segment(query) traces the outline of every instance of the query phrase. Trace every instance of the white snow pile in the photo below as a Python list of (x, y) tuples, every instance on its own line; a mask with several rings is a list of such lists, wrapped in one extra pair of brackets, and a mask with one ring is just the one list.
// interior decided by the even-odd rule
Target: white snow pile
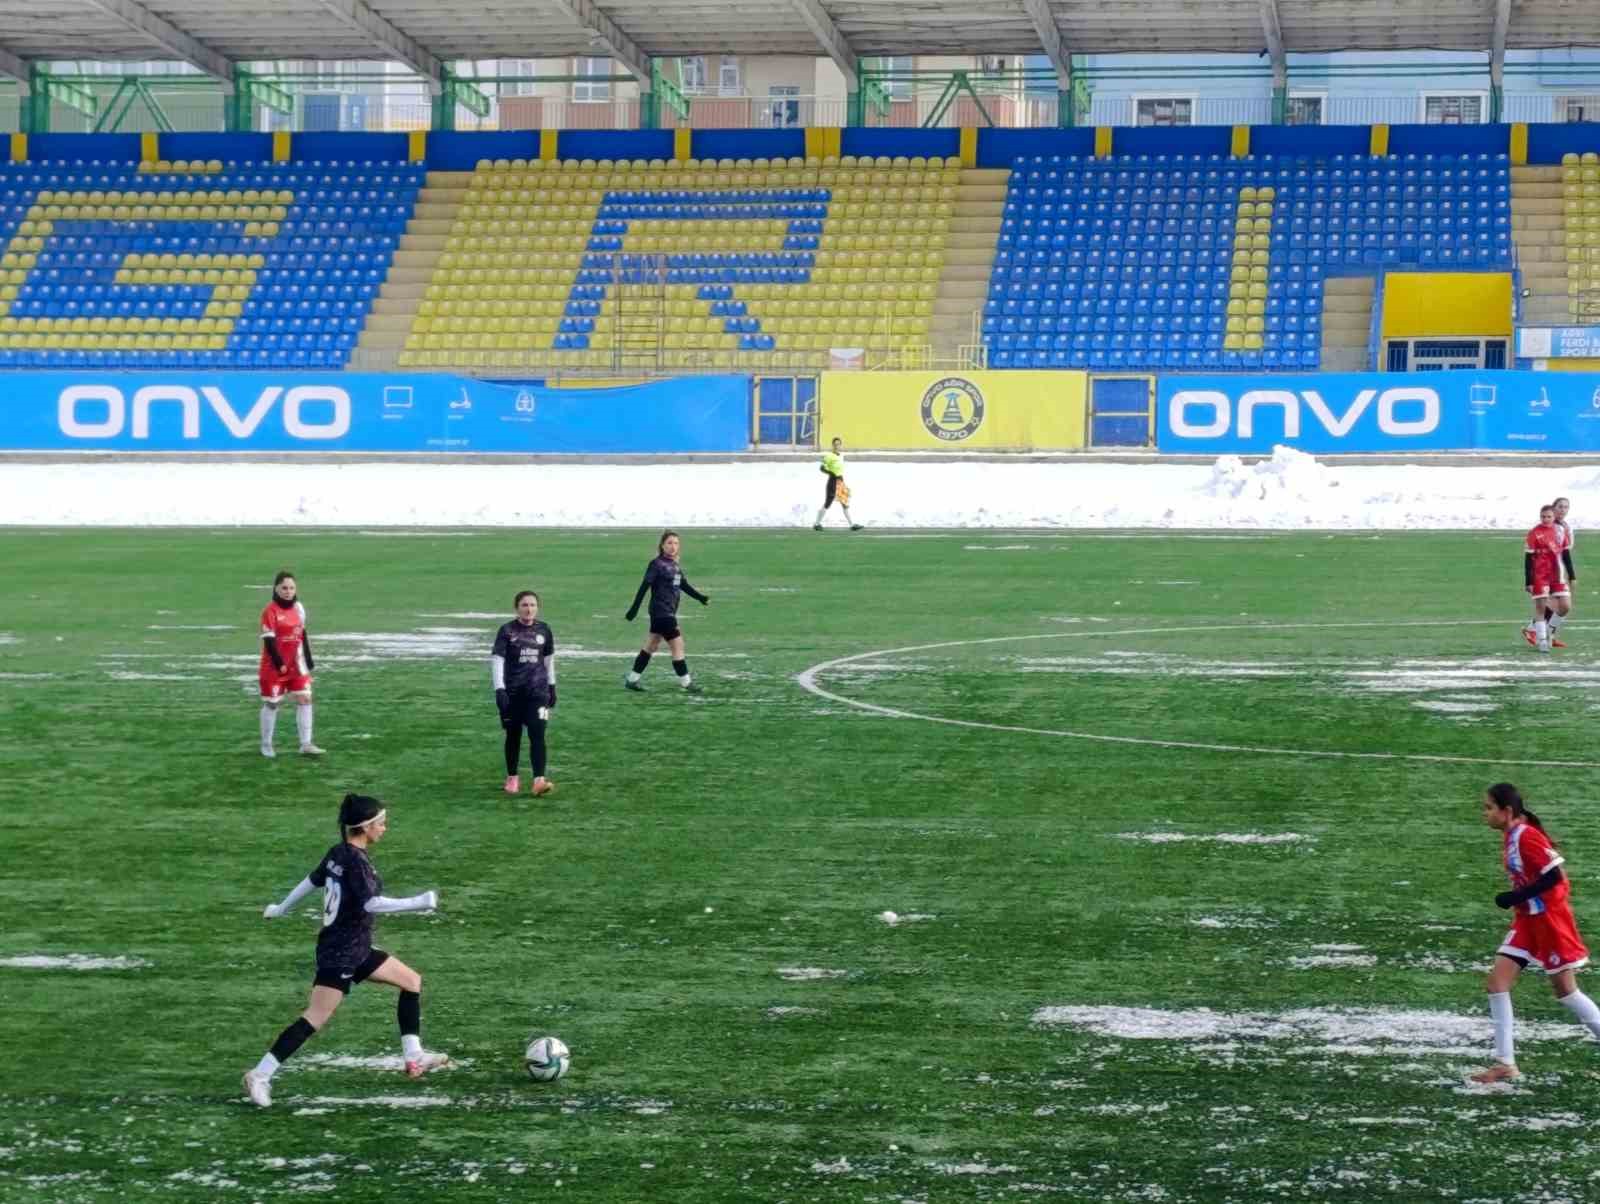
[(0, 967), (24, 969), (60, 969), (76, 971), (126, 970), (148, 967), (151, 963), (145, 959), (132, 956), (104, 956), (73, 953), (64, 955), (27, 955), (0, 957)]
[(846, 976), (847, 971), (839, 969), (831, 969), (811, 967), (783, 967), (776, 970), (777, 975), (787, 981), (809, 981), (840, 978)]
[(921, 913), (897, 913), (891, 910), (886, 910), (878, 915), (878, 919), (890, 927), (894, 927), (904, 924), (920, 922), (937, 919), (936, 915)]
[(1311, 836), (1292, 832), (1271, 834), (1251, 833), (1192, 834), (1173, 832), (1123, 832), (1116, 835), (1120, 839), (1155, 844), (1194, 842), (1204, 842), (1237, 845), (1271, 845), (1307, 842), (1314, 840)]
[[(1070, 1028), (1118, 1039), (1211, 1042), (1244, 1039), (1299, 1042), (1288, 1053), (1340, 1053), (1358, 1056), (1391, 1054), (1424, 1055), (1485, 1054), (1492, 1046), (1492, 1029), (1487, 1017), (1424, 1010), (1311, 1008), (1278, 1013), (1228, 1013), (1205, 1008), (1178, 1010), (1133, 1007), (1068, 1005), (1042, 1007), (1035, 1011), (1030, 1022), (1040, 1026)], [(1581, 1026), (1569, 1023), (1519, 1022), (1517, 1034), (1520, 1041), (1572, 1040), (1587, 1035)]]
[[(815, 467), (810, 461), (649, 464), (641, 465), (540, 463), (538, 491), (527, 490), (527, 465), (473, 463), (343, 463), (324, 460), (308, 463), (85, 462), (74, 464), (8, 464), (0, 479), (0, 525), (128, 525), (347, 526), (377, 528), (368, 534), (405, 534), (404, 528), (467, 526), (646, 528), (660, 523), (660, 497), (674, 497), (674, 522), (687, 527), (808, 527), (814, 515)], [(1529, 501), (1568, 495), (1579, 514), (1600, 511), (1600, 475), (1582, 466), (1528, 467), (1498, 459), (1461, 467), (1425, 463), (1394, 466), (1343, 464), (1331, 469), (1306, 454), (1279, 447), (1271, 458), (1248, 464), (1233, 456), (1208, 464), (1084, 462), (1072, 455), (1038, 462), (970, 461), (951, 456), (852, 462), (853, 515), (873, 528), (1030, 529), (1034, 528), (1281, 529), (1527, 529)]]

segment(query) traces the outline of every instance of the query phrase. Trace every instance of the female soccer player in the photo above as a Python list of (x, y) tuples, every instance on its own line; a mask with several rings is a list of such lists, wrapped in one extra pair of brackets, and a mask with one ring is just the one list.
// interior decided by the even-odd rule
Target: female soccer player
[[(1570, 608), (1569, 559), (1565, 556), (1564, 536), (1556, 525), (1554, 505), (1544, 505), (1540, 511), (1540, 523), (1528, 533), (1525, 543), (1525, 587), (1531, 595), (1533, 607), (1532, 631), (1524, 630), (1525, 635), (1542, 653), (1551, 651), (1551, 630), (1558, 630)], [(1552, 617), (1546, 620), (1547, 611)]]
[(262, 701), (260, 716), (260, 746), (263, 757), (275, 758), (274, 737), (278, 709), (285, 695), (291, 695), (297, 703), (296, 720), (301, 755), (320, 756), (324, 751), (313, 743), (312, 687), (314, 666), (306, 625), (306, 612), (297, 595), (297, 582), (291, 571), (283, 570), (275, 575), (272, 598), (261, 614), (262, 651), (258, 676)]
[(682, 540), (676, 531), (664, 531), (658, 543), (658, 555), (647, 566), (643, 580), (625, 617), (630, 622), (634, 620), (646, 593), (650, 594), (649, 612), (651, 629), (624, 682), (626, 690), (643, 691), (641, 677), (651, 658), (664, 640), (669, 644), (675, 674), (686, 692), (699, 693), (701, 688), (693, 684), (685, 656), (683, 637), (676, 618), (680, 591), (708, 606), (710, 598), (696, 590), (683, 574), (678, 560)]
[[(1569, 594), (1566, 611), (1558, 613), (1551, 604), (1545, 606), (1542, 613), (1548, 627), (1550, 648), (1562, 648), (1566, 646), (1557, 633), (1570, 614), (1571, 608), (1570, 585), (1576, 581), (1575, 569), (1572, 555), (1575, 533), (1568, 519), (1570, 508), (1570, 499), (1558, 496), (1551, 505), (1554, 515), (1554, 525), (1561, 537), (1561, 559), (1569, 589)], [(1537, 646), (1538, 638), (1536, 629), (1537, 613), (1535, 619), (1524, 626), (1524, 635), (1528, 643)]]
[(1569, 900), (1570, 886), (1560, 867), (1564, 860), (1547, 837), (1540, 819), (1526, 807), (1516, 786), (1500, 783), (1487, 788), (1481, 810), (1488, 826), (1503, 833), (1503, 862), (1513, 889), (1497, 894), (1495, 904), (1502, 909), (1515, 909), (1515, 918), (1485, 983), (1494, 1027), (1494, 1065), (1471, 1077), (1480, 1084), (1519, 1078), (1514, 1055), (1511, 988), (1522, 968), (1537, 962), (1548, 975), (1557, 998), (1599, 1039), (1600, 1007), (1577, 987), (1574, 971), (1587, 964), (1590, 956), (1579, 935)]
[(532, 795), (541, 796), (553, 792), (555, 786), (546, 779), (546, 724), (556, 704), (555, 642), (550, 627), (538, 618), (540, 600), (533, 590), (519, 591), (514, 598), (515, 618), (501, 627), (497, 633), (491, 656), (492, 687), (505, 736), (504, 748), (507, 774), (504, 789), (509, 795), (520, 792), (519, 766), (522, 730), (527, 728), (533, 772)]
[(820, 470), (826, 477), (824, 503), (818, 510), (813, 529), (819, 531), (823, 529), (823, 520), (826, 513), (836, 499), (840, 501), (842, 512), (852, 531), (861, 530), (863, 525), (855, 523), (851, 517), (848, 505), (849, 490), (844, 481), (844, 461), (842, 451), (842, 439), (835, 437), (831, 443), (831, 451), (823, 454)]
[(315, 977), (308, 1006), (299, 1018), (279, 1035), (270, 1050), (243, 1078), (245, 1093), (259, 1107), (271, 1106), (271, 1079), (282, 1063), (327, 1023), (354, 985), (368, 979), (396, 987), (400, 992), (397, 1010), (406, 1075), (416, 1078), (449, 1061), (444, 1054), (423, 1051), (420, 1039), (420, 974), (372, 944), (373, 916), (379, 913), (435, 910), (438, 900), (434, 890), (407, 899), (383, 896), (382, 882), (366, 851), (385, 836), (387, 811), (379, 799), (351, 793), (344, 796), (339, 809), (340, 842), (331, 847), (316, 867), (281, 903), (266, 905), (263, 915), (270, 920), (287, 914), (302, 897), (316, 887), (324, 890), (322, 927), (317, 941)]

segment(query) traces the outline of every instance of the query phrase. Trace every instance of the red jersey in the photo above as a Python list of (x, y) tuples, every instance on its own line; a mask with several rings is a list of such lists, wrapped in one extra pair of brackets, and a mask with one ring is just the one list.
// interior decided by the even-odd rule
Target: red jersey
[[(298, 600), (288, 606), (283, 606), (274, 598), (264, 609), (261, 616), (261, 635), (263, 640), (270, 637), (275, 640), (278, 653), (286, 669), (303, 675), (307, 672), (302, 647), (306, 621), (306, 610)], [(272, 662), (263, 643), (261, 665), (264, 670), (272, 668)]]
[[(1527, 823), (1518, 823), (1504, 834), (1504, 865), (1513, 889), (1531, 885), (1547, 871), (1563, 864), (1565, 860), (1556, 850), (1543, 831)], [(1549, 890), (1518, 905), (1518, 914), (1539, 915), (1553, 908), (1562, 909), (1570, 894), (1570, 886), (1564, 874), (1561, 881)]]
[(1568, 580), (1562, 553), (1567, 548), (1567, 535), (1560, 526), (1546, 526), (1542, 524), (1533, 528), (1528, 534), (1525, 545), (1525, 552), (1533, 556), (1533, 577), (1535, 581), (1545, 581), (1556, 584), (1565, 584)]

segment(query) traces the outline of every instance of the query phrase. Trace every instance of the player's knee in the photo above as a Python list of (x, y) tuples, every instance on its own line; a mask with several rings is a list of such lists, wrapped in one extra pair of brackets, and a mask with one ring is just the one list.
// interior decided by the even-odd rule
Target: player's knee
[(409, 972), (409, 983), (406, 989), (413, 993), (419, 994), (422, 992), (423, 984), (422, 975), (418, 972), (413, 970)]
[(265, 697), (261, 700), (264, 707), (275, 712), (279, 707), (281, 702), (281, 698)]

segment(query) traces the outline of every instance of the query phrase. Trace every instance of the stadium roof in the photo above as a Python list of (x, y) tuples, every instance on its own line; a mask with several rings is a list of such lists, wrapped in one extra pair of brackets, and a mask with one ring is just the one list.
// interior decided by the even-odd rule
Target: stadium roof
[(0, 0), (0, 74), (26, 75), (28, 60), (180, 60), (227, 79), (234, 63), (279, 60), (397, 60), (436, 80), (443, 61), (605, 55), (646, 79), (649, 58), (698, 54), (830, 56), (851, 76), (858, 57), (893, 55), (1045, 54), (1059, 66), (1067, 55), (1196, 52), (1268, 52), (1278, 66), (1286, 53), (1423, 49), (1482, 51), (1503, 59), (1504, 50), (1600, 44), (1600, 4), (1592, 0), (105, 0), (103, 0)]

